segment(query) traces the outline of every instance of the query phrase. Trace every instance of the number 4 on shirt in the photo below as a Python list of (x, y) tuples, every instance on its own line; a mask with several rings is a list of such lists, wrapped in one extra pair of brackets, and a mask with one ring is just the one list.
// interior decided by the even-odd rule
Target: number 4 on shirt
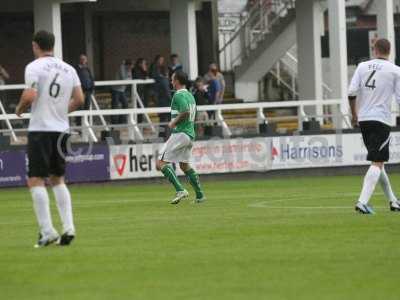
[(373, 70), (366, 82), (365, 85), (365, 87), (371, 88), (373, 91), (376, 87), (375, 83), (375, 79), (373, 79), (373, 78), (376, 72), (376, 70)]

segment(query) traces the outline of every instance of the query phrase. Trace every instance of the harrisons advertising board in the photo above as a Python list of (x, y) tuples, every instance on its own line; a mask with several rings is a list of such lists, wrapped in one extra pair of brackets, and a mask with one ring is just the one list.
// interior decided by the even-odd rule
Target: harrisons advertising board
[[(257, 138), (253, 139), (228, 139), (230, 140), (219, 139), (195, 142), (192, 152), (192, 163), (196, 169), (200, 174), (237, 172), (252, 171), (265, 171), (270, 168), (271, 158), (270, 150), (271, 148), (271, 139), (265, 138)], [(110, 151), (110, 173), (111, 179), (143, 178), (161, 176), (160, 172), (156, 170), (156, 161), (163, 144), (144, 144), (140, 145), (131, 145), (111, 146)], [(182, 174), (179, 170), (177, 174)]]
[[(370, 163), (366, 161), (367, 152), (364, 146), (361, 134), (339, 134), (335, 135), (330, 135), (295, 136), (275, 137), (272, 140), (272, 169), (310, 168), (311, 167), (347, 166), (356, 165), (366, 165)], [(390, 159), (389, 163), (396, 163), (400, 162), (400, 132), (394, 132), (391, 134), (390, 151)]]

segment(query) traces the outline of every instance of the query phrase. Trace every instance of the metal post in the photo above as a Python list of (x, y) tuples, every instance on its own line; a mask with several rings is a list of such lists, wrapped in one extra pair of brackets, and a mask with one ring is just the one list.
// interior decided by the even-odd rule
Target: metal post
[[(10, 131), (11, 133), (11, 135), (14, 141), (17, 142), (19, 141), (17, 136), (13, 128), (9, 119), (5, 119), (6, 125)], [(5, 115), (6, 116), (7, 114), (0, 98), (0, 110), (1, 114)]]
[[(99, 111), (100, 109), (100, 108), (97, 101), (92, 93), (91, 98), (91, 106), (90, 106), (92, 109), (92, 104), (94, 105), (95, 109), (95, 110)], [(99, 115), (102, 125), (106, 127), (104, 128), (108, 131), (110, 130), (107, 124), (103, 115)]]

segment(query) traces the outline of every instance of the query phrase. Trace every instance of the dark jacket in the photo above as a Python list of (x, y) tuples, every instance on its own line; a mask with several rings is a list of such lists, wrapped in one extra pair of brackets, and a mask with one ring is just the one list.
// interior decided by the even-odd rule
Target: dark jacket
[(75, 67), (79, 78), (81, 82), (81, 84), (83, 91), (93, 91), (94, 87), (94, 79), (90, 70), (87, 66), (83, 66), (79, 65)]

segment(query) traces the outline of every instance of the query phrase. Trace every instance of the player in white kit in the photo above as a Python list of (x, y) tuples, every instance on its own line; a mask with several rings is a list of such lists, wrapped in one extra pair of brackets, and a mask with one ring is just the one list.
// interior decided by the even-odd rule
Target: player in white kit
[(368, 61), (359, 64), (352, 79), (349, 89), (349, 99), (352, 115), (352, 122), (354, 127), (360, 127), (364, 143), (368, 151), (367, 160), (372, 162), (368, 170), (364, 179), (363, 187), (358, 201), (355, 208), (359, 212), (363, 214), (374, 214), (373, 210), (368, 204), (377, 183), (379, 180), (386, 197), (390, 204), (390, 210), (400, 212), (400, 204), (393, 192), (391, 186), (389, 179), (383, 164), (389, 160), (389, 153), (391, 122), (391, 107), (393, 95), (400, 104), (400, 68), (388, 60), (391, 46), (389, 41), (385, 39), (380, 39), (375, 42), (374, 49), (375, 59)]
[[(69, 245), (75, 236), (75, 230), (72, 213), (71, 196), (64, 181), (65, 167), (66, 143), (68, 138), (69, 124), (68, 113), (77, 109), (83, 104), (84, 99), (78, 76), (74, 68), (61, 60), (53, 56), (55, 38), (53, 34), (45, 31), (38, 31), (33, 38), (32, 46), (34, 55), (36, 59), (25, 68), (25, 82), (27, 87), (23, 92), (15, 113), (19, 116), (31, 107), (31, 116), (28, 131), (28, 186), (32, 195), (34, 209), (40, 230), (37, 246), (46, 246), (53, 243), (57, 243), (61, 245)], [(63, 234), (60, 236), (53, 226), (49, 205), (49, 197), (45, 185), (45, 178), (48, 178), (53, 190), (63, 227)]]

